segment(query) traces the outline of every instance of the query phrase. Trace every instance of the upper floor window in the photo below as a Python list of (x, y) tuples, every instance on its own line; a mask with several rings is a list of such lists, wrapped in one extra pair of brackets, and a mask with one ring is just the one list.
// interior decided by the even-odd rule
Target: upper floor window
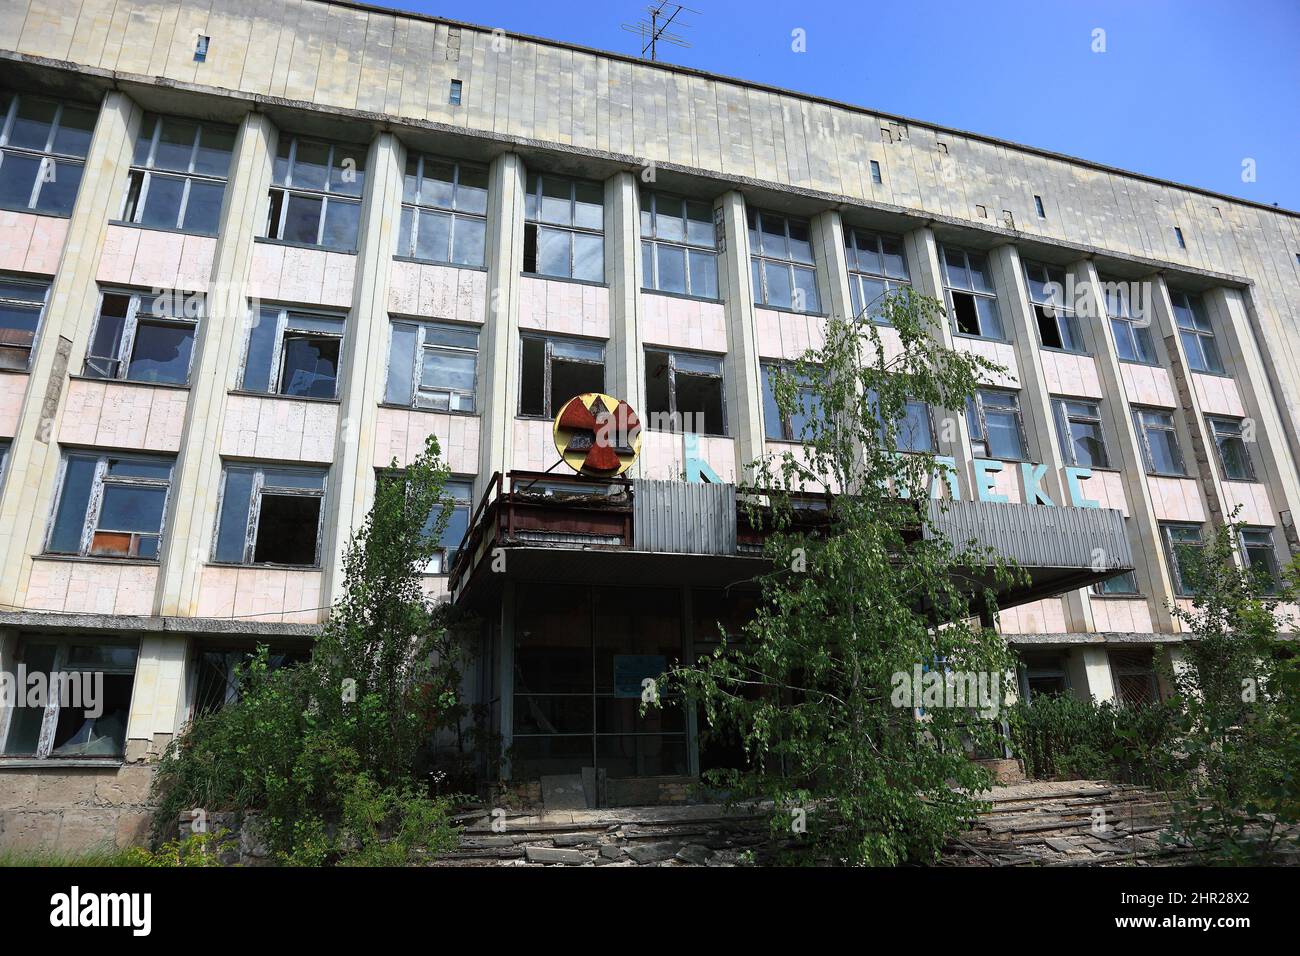
[(1004, 336), (995, 293), (987, 260), (982, 254), (944, 247), (943, 252), (944, 270), (948, 296), (955, 332), (964, 335), (1002, 340)]
[(427, 261), (479, 267), (484, 266), (488, 178), (488, 171), (482, 167), (420, 155), (410, 155), (407, 161), (399, 235), (398, 255)]
[(1052, 400), (1057, 422), (1057, 432), (1063, 458), (1067, 465), (1087, 467), (1109, 467), (1109, 458), (1104, 437), (1099, 402), (1060, 398)]
[(1105, 306), (1114, 339), (1118, 357), (1121, 361), (1151, 365), (1158, 364), (1150, 329), (1150, 319), (1148, 315), (1134, 315), (1127, 283), (1103, 282)]
[(1246, 567), (1265, 593), (1273, 593), (1277, 591), (1280, 581), (1280, 572), (1271, 529), (1265, 528), (1241, 529), (1241, 548), (1245, 558)]
[(154, 227), (206, 234), (217, 234), (235, 137), (235, 128), (182, 119), (146, 114), (137, 140), (122, 213), (123, 221)]
[(1173, 415), (1169, 412), (1149, 409), (1133, 408), (1133, 414), (1147, 472), (1154, 475), (1182, 476), (1186, 474)]
[(1024, 267), (1031, 303), (1035, 314), (1042, 347), (1086, 354), (1087, 350), (1079, 321), (1074, 311), (1064, 306), (1066, 283), (1064, 269), (1037, 263), (1025, 262)]
[(1224, 480), (1251, 481), (1257, 480), (1246, 442), (1243, 419), (1237, 419), (1211, 416), (1207, 419), (1218, 456)]
[(752, 277), (755, 304), (802, 312), (821, 312), (808, 221), (751, 209), (747, 211)]
[(726, 435), (726, 427), (723, 395), (722, 360), (720, 356), (646, 349), (646, 399), (651, 427), (657, 430), (689, 432), (712, 435)]
[(1201, 524), (1169, 523), (1160, 523), (1160, 531), (1175, 593), (1180, 596), (1189, 596), (1195, 594), (1198, 574), (1197, 562), (1205, 547)]
[[(472, 481), (468, 479), (450, 479), (443, 485), (443, 496), (450, 501), (451, 509), (449, 518), (439, 540), (439, 546), (424, 569), (427, 574), (448, 574), (456, 559), (459, 547), (468, 529), (472, 506)], [(436, 506), (431, 512), (425, 528), (426, 535), (432, 534), (441, 515), (442, 507)]]
[(522, 340), (520, 395), (520, 414), (553, 418), (568, 400), (580, 394), (604, 392), (605, 366), (604, 343), (574, 339), (525, 335)]
[(861, 229), (847, 228), (844, 235), (852, 307), (855, 317), (864, 313), (874, 321), (885, 321), (879, 307), (885, 294), (910, 283), (902, 238), (869, 232)]
[(59, 216), (70, 216), (76, 198), (97, 115), (97, 110), (33, 96), (0, 93), (0, 194), (0, 206)]
[(29, 701), (26, 694), (18, 694), (8, 720), (3, 749), (4, 755), (45, 759), (101, 757), (120, 758), (124, 753), (138, 650), (138, 646), (83, 639), (75, 641), (23, 640), (18, 652), (27, 675), (44, 674), (49, 687), (72, 679), (85, 688), (93, 684), (100, 689), (93, 708), (88, 700), (67, 699), (65, 694), (48, 694), (46, 701)]
[(270, 238), (343, 252), (356, 251), (365, 174), (365, 148), (315, 141), (293, 136), (282, 136), (277, 150), (270, 193), (267, 234)]
[(644, 190), (641, 194), (640, 227), (644, 288), (657, 291), (683, 294), (718, 300), (717, 242), (711, 204), (705, 202), (685, 199)]
[(0, 369), (25, 371), (29, 368), (31, 356), (39, 329), (49, 289), (49, 283), (0, 277)]
[[(935, 453), (936, 443), (929, 405), (922, 401), (908, 399), (902, 412), (894, 423), (893, 434), (893, 449), (898, 452)], [(878, 423), (876, 430), (877, 439), (883, 443), (886, 438), (886, 423), (882, 421), (878, 404), (878, 393), (873, 389), (868, 392), (869, 405), (873, 410)]]
[(104, 291), (101, 296), (100, 306), (82, 373), (89, 377), (144, 382), (183, 384), (188, 382), (196, 324), (182, 295)]
[(524, 273), (599, 282), (604, 282), (604, 229), (603, 184), (547, 174), (528, 173), (525, 205)]
[(475, 408), (476, 378), (479, 333), (475, 328), (435, 323), (422, 323), (394, 320), (392, 324), (390, 355), (385, 401), (392, 404), (443, 411), (473, 412)]
[(66, 457), (46, 549), (49, 553), (88, 556), (157, 559), (173, 463), (172, 459), (70, 452)]
[(1219, 374), (1224, 374), (1224, 368), (1214, 334), (1213, 327), (1200, 297), (1171, 289), (1170, 296), (1173, 307), (1175, 322), (1191, 371)]
[(336, 397), (337, 378), (345, 324), (344, 317), (296, 310), (268, 305), (257, 312), (249, 331), (242, 380), (243, 390), (283, 395), (331, 399)]
[[(821, 415), (815, 383), (805, 378), (800, 378), (793, 368), (764, 363), (761, 367), (763, 390), (765, 438), (779, 441), (803, 441), (806, 437), (811, 439), (812, 421)], [(783, 412), (776, 401), (775, 378), (778, 373), (794, 377), (796, 385), (796, 401), (788, 413)]]
[(979, 389), (974, 397), (967, 400), (967, 420), (973, 452), (978, 457), (1005, 460), (1027, 460), (1027, 444), (1017, 394), (1010, 391), (991, 389)]
[(228, 464), (225, 468), (214, 555), (214, 561), (238, 564), (268, 564), (319, 567), (320, 538), (327, 473), (325, 469)]

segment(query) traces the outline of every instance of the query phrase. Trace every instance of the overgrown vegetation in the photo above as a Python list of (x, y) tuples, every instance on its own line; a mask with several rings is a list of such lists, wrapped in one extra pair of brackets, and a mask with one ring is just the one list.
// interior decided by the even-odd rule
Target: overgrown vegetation
[(934, 410), (963, 408), (980, 378), (995, 370), (984, 359), (942, 348), (933, 332), (943, 313), (938, 302), (906, 288), (881, 300), (878, 312), (894, 327), (899, 347), (887, 346), (875, 324), (831, 317), (824, 347), (809, 351), (790, 372), (776, 374), (775, 397), (783, 416), (802, 425), (803, 450), (758, 461), (740, 493), (749, 503), (748, 519), (766, 529), (765, 554), (775, 570), (762, 579), (759, 610), (740, 636), (723, 634), (717, 653), (669, 672), (663, 689), (702, 707), (707, 726), (740, 736), (748, 762), (740, 769), (710, 771), (705, 778), (737, 799), (773, 800), (772, 834), (807, 850), (796, 857), (806, 862), (878, 865), (933, 861), (950, 835), (967, 825), (990, 778), (967, 754), (997, 749), (999, 720), (968, 707), (928, 706), (923, 720), (915, 719), (913, 705), (895, 700), (896, 676), (924, 669), (984, 674), (992, 679), (994, 700), (1000, 705), (1009, 657), (1001, 637), (977, 619), (993, 620), (993, 594), (972, 583), (971, 568), (987, 569), (1002, 584), (1014, 574), (998, 555), (945, 540), (923, 507), (937, 463), (931, 454), (900, 455), (898, 437), (908, 438), (907, 402), (924, 401)]
[(165, 752), (154, 781), (156, 843), (174, 833), (179, 814), (197, 809), (257, 815), (257, 834), (279, 862), (304, 865), (333, 863), (397, 865), (451, 845), (455, 834), (448, 821), (449, 800), (424, 756), (435, 733), (458, 726), (466, 710), (459, 691), (467, 644), (446, 605), (429, 601), (421, 587), (421, 571), (433, 554), (452, 509), (442, 491), (448, 472), (440, 460), (437, 440), (431, 436), (422, 455), (401, 472), (378, 482), (374, 507), (346, 549), (343, 592), (314, 646), (308, 663), (272, 671), (265, 648), (241, 671), (241, 698), (214, 713), (197, 717)]

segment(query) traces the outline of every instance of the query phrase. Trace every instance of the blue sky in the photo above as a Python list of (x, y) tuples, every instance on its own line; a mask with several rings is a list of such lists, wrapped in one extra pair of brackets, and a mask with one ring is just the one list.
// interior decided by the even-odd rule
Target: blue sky
[[(691, 49), (665, 48), (661, 60), (804, 92), (1056, 151), (1292, 210), (1300, 208), (1300, 0), (983, 0), (903, 0), (820, 2), (813, 0), (689, 0), (701, 14), (688, 17)], [(619, 27), (642, 16), (648, 0), (478, 0), (460, 3), (379, 0), (392, 6), (628, 54), (639, 53), (640, 39)], [(794, 29), (805, 30), (807, 52), (792, 51)], [(1094, 29), (1105, 30), (1105, 53), (1092, 52)], [(1255, 181), (1243, 181), (1243, 160), (1254, 160)]]

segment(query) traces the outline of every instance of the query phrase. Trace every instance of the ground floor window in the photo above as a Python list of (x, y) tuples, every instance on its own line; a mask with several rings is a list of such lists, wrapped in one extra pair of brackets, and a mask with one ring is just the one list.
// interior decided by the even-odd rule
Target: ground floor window
[(1148, 649), (1112, 650), (1108, 654), (1116, 697), (1119, 702), (1133, 707), (1160, 702), (1160, 696), (1152, 651)]
[[(193, 691), (192, 714), (196, 716), (213, 713), (242, 697), (243, 670), (254, 657), (256, 651), (251, 648), (205, 647), (199, 649), (194, 658), (192, 666)], [(305, 649), (272, 648), (268, 651), (268, 666), (272, 670), (305, 662), (310, 656)]]
[[(92, 757), (121, 757), (124, 753), (138, 647), (133, 644), (92, 644), (75, 641), (34, 639), (20, 644), (18, 660), (27, 679), (16, 691), (15, 705), (0, 716), (0, 733), (4, 741), (3, 752), (6, 756), (62, 759)], [(34, 693), (34, 675), (46, 686), (40, 694)]]
[(1063, 695), (1069, 692), (1070, 684), (1064, 655), (1059, 653), (1031, 652), (1022, 652), (1020, 656), (1019, 681), (1021, 695), (1027, 700), (1040, 696)]
[(684, 707), (679, 702), (639, 714), (644, 680), (656, 678), (683, 656), (682, 596), (679, 590), (644, 588), (595, 588), (578, 585), (522, 584), (517, 593), (515, 623), (512, 777), (531, 780), (544, 775), (577, 773), (584, 767), (604, 768), (609, 778), (688, 774), (688, 750)]

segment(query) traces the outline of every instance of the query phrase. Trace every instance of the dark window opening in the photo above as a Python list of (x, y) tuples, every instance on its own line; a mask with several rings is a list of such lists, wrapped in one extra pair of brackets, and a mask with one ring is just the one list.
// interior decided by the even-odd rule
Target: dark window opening
[(301, 565), (312, 565), (316, 564), (317, 540), (321, 501), (320, 497), (266, 493), (262, 497), (254, 555), (254, 563), (267, 563)]
[(974, 296), (966, 293), (952, 292), (952, 298), (958, 332), (967, 335), (980, 336), (980, 323)]
[(551, 365), (550, 415), (557, 414), (564, 404), (577, 395), (595, 392), (602, 392), (604, 388), (604, 367), (587, 363), (569, 362), (555, 357)]
[(1056, 316), (1043, 305), (1034, 306), (1042, 346), (1049, 348), (1064, 349), (1065, 345), (1062, 339), (1058, 322)]
[(284, 342), (284, 361), (281, 375), (279, 393), (287, 395), (334, 398), (340, 345), (340, 340), (335, 337), (300, 335), (286, 335)]

